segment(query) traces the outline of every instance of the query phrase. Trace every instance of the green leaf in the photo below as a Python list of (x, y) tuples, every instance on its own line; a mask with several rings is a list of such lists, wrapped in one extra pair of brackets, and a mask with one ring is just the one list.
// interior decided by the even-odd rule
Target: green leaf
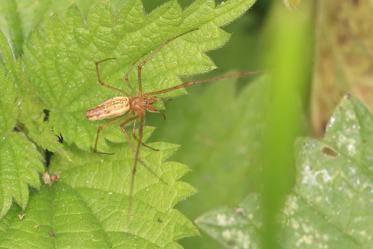
[(160, 179), (140, 165), (136, 177), (132, 207), (132, 218), (128, 219), (129, 188), (133, 155), (132, 150), (122, 146), (116, 150), (116, 154), (112, 156), (103, 156), (85, 152), (73, 148), (69, 149), (78, 155), (71, 164), (58, 157), (52, 161), (52, 169), (60, 175), (60, 181), (50, 186), (43, 186), (39, 192), (34, 192), (27, 208), (23, 213), (16, 207), (0, 222), (0, 248), (112, 248), (179, 248), (175, 241), (186, 236), (196, 235), (197, 231), (191, 222), (178, 211), (173, 208), (179, 201), (191, 195), (195, 191), (191, 186), (178, 180), (188, 171), (185, 165), (165, 160), (176, 150), (178, 146), (162, 143), (152, 144), (161, 150), (157, 152), (144, 150), (141, 157)]
[(215, 17), (213, 20), (214, 24), (218, 26), (226, 25), (230, 23), (235, 19), (240, 16), (255, 3), (255, 0), (249, 0), (251, 1), (243, 0), (238, 0), (236, 1), (223, 1), (216, 9), (215, 13)]
[(5, 35), (0, 31), (0, 51), (1, 59), (4, 64), (4, 68), (5, 68), (7, 72), (10, 72), (14, 74), (17, 70), (15, 57), (12, 51), (12, 49)]
[[(85, 110), (116, 94), (97, 84), (95, 61), (115, 56), (118, 60), (108, 62), (102, 66), (101, 72), (104, 80), (133, 94), (128, 85), (122, 85), (123, 74), (146, 57), (169, 38), (177, 37), (160, 51), (144, 68), (143, 83), (145, 91), (157, 90), (180, 83), (179, 75), (189, 75), (208, 71), (216, 67), (204, 53), (222, 46), (230, 36), (213, 23), (221, 17), (213, 7), (209, 19), (202, 22), (197, 18), (191, 18), (186, 22), (184, 30), (180, 29), (185, 17), (192, 15), (190, 11), (186, 16), (176, 1), (171, 1), (159, 7), (149, 14), (144, 13), (141, 0), (130, 0), (119, 10), (114, 11), (109, 1), (100, 1), (84, 14), (74, 5), (63, 16), (57, 14), (47, 17), (33, 33), (24, 48), (25, 67), (17, 72), (17, 85), (22, 86), (20, 93), (21, 105), (16, 112), (17, 119), (7, 119), (13, 123), (4, 126), (5, 138), (1, 145), (0, 169), (7, 172), (1, 175), (4, 179), (0, 189), (4, 197), (2, 216), (8, 211), (13, 197), (23, 211), (16, 206), (0, 221), (0, 248), (60, 247), (93, 248), (178, 248), (177, 239), (198, 234), (193, 224), (174, 208), (177, 203), (191, 195), (195, 191), (191, 186), (177, 180), (188, 171), (183, 164), (164, 161), (177, 149), (174, 145), (159, 143), (154, 144), (161, 152), (154, 152), (142, 149), (141, 158), (152, 171), (139, 165), (134, 188), (132, 219), (128, 220), (129, 196), (131, 168), (134, 159), (132, 151), (118, 142), (124, 141), (119, 129), (107, 129), (103, 136), (115, 144), (101, 140), (100, 149), (116, 152), (114, 156), (95, 155), (84, 151), (92, 147), (98, 124), (88, 122), (85, 117)], [(43, 171), (40, 155), (30, 140), (42, 147), (57, 152), (49, 168), (52, 173), (60, 176), (59, 182), (33, 192), (27, 207), (28, 193), (27, 184), (39, 188), (39, 177), (37, 173)], [(132, 70), (129, 75), (132, 87), (137, 86), (136, 72)], [(65, 142), (62, 148), (53, 134), (62, 134)], [(44, 122), (44, 109), (50, 112), (48, 122)], [(221, 25), (227, 23), (227, 18), (222, 14)], [(16, 64), (18, 69), (24, 62), (19, 60)], [(65, 159), (60, 155), (67, 150)], [(21, 132), (13, 131), (15, 125)], [(243, 3), (242, 12), (247, 9)]]
[[(47, 1), (41, 0), (35, 0), (31, 1), (27, 0), (4, 0), (0, 6), (0, 30), (4, 32), (11, 42), (15, 50), (15, 55), (21, 55), (23, 43), (29, 36), (32, 31), (40, 24), (44, 18), (53, 13), (63, 13), (71, 4), (76, 3), (83, 12), (86, 12), (90, 5), (91, 5), (98, 0), (51, 0)], [(115, 2), (121, 1), (120, 0), (116, 0)]]
[[(43, 166), (41, 156), (34, 145), (29, 141), (23, 133), (14, 131), (19, 113), (19, 102), (17, 98), (13, 74), (0, 68), (0, 90), (2, 94), (0, 101), (0, 187), (0, 218), (4, 216), (11, 206), (13, 200), (24, 209), (28, 203), (29, 194), (28, 185), (37, 189), (40, 185), (39, 180), (38, 173), (43, 171)], [(4, 53), (4, 60), (9, 60), (10, 54), (4, 49), (5, 45), (0, 41), (1, 46)], [(11, 62), (6, 66), (11, 66)]]
[[(279, 236), (279, 242), (282, 248), (369, 248), (373, 239), (373, 222), (371, 214), (371, 208), (373, 204), (372, 149), (372, 144), (373, 115), (356, 99), (346, 96), (329, 121), (324, 139), (319, 141), (311, 138), (301, 139), (298, 144), (297, 163), (297, 180), (293, 191), (288, 197), (284, 208), (279, 218), (283, 230)], [(234, 209), (225, 208), (212, 211), (197, 219), (197, 223), (202, 229), (215, 238), (228, 248), (256, 248), (260, 247), (261, 219), (260, 196), (251, 194), (240, 206)]]
[[(160, 51), (144, 68), (142, 80), (145, 91), (157, 90), (180, 83), (179, 75), (189, 75), (209, 71), (215, 67), (213, 63), (204, 53), (221, 46), (226, 42), (229, 36), (217, 26), (227, 23), (240, 15), (251, 5), (253, 1), (232, 0), (226, 3), (230, 7), (228, 12), (221, 12), (222, 7), (208, 8), (202, 6), (211, 6), (210, 1), (199, 1), (183, 12), (176, 1), (171, 1), (159, 7), (149, 14), (145, 16), (141, 0), (129, 0), (122, 9), (114, 13), (110, 5), (106, 2), (101, 2), (93, 6), (88, 12), (86, 20), (81, 16), (77, 8), (71, 7), (63, 20), (55, 16), (49, 17), (33, 35), (25, 50), (25, 59), (30, 79), (38, 95), (50, 113), (50, 121), (56, 134), (62, 134), (66, 142), (70, 144), (75, 143), (79, 148), (88, 149), (92, 146), (96, 133), (97, 123), (89, 122), (85, 117), (85, 110), (117, 94), (97, 84), (95, 62), (110, 57), (116, 57), (117, 60), (108, 62), (102, 65), (101, 72), (105, 81), (126, 91), (135, 94), (123, 81), (123, 76), (129, 69), (133, 69), (132, 65), (139, 62), (147, 56), (169, 38), (178, 37)], [(193, 10), (201, 9), (209, 10), (208, 19), (193, 18)], [(135, 70), (131, 70), (129, 77), (132, 88), (137, 87), (137, 79)], [(118, 129), (111, 129), (107, 138), (118, 137), (123, 137)], [(106, 145), (101, 142), (100, 146), (103, 151)]]
[(12, 204), (12, 198), (20, 206), (24, 209), (28, 203), (29, 195), (28, 185), (35, 188), (39, 188), (40, 185), (38, 173), (41, 173), (44, 169), (41, 156), (34, 146), (22, 133), (11, 132), (5, 136), (3, 136), (0, 142), (0, 214), (0, 218), (6, 214)]
[(14, 83), (13, 79), (11, 75), (5, 73), (5, 71), (0, 65), (0, 87), (2, 94), (0, 101), (0, 113), (1, 111), (0, 120), (0, 137), (3, 137), (13, 129), (16, 123), (17, 113), (18, 111), (17, 106), (17, 102)]
[(22, 27), (19, 13), (17, 11), (17, 5), (16, 1), (8, 0), (4, 0), (0, 8), (1, 17), (4, 17), (4, 21), (6, 24), (1, 25), (0, 27), (2, 32), (4, 28), (2, 26), (6, 27), (5, 30), (9, 35), (10, 36), (12, 45), (14, 49), (16, 55), (20, 55), (21, 53), (23, 41), (24, 37), (23, 38)]
[(261, 224), (259, 208), (260, 206), (260, 201), (257, 194), (251, 194), (235, 208), (220, 208), (207, 212), (196, 220), (197, 225), (204, 231), (219, 242), (226, 248), (245, 248), (249, 249), (254, 248), (261, 248), (260, 237), (260, 228)]

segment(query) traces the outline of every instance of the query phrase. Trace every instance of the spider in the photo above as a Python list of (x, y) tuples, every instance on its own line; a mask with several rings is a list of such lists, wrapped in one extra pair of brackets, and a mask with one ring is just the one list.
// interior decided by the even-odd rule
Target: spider
[[(129, 205), (128, 209), (130, 214), (131, 204), (131, 199), (133, 194), (135, 178), (138, 162), (139, 162), (154, 175), (157, 176), (140, 158), (140, 148), (143, 146), (155, 151), (159, 150), (143, 143), (143, 138), (145, 118), (147, 112), (162, 113), (153, 105), (157, 102), (161, 100), (157, 95), (159, 95), (183, 88), (189, 87), (195, 85), (224, 79), (245, 77), (256, 74), (258, 72), (244, 72), (232, 73), (216, 77), (188, 81), (171, 87), (149, 92), (144, 92), (142, 85), (142, 71), (144, 67), (150, 60), (154, 58), (157, 53), (170, 42), (180, 36), (165, 40), (163, 43), (147, 57), (137, 65), (137, 80), (138, 78), (137, 93), (135, 96), (130, 96), (123, 90), (110, 85), (101, 79), (100, 68), (101, 63), (111, 60), (115, 60), (117, 58), (107, 58), (96, 62), (96, 73), (98, 83), (102, 86), (121, 93), (121, 95), (113, 97), (90, 109), (86, 113), (87, 119), (91, 121), (102, 120), (108, 120), (107, 123), (100, 125), (97, 129), (95, 142), (93, 147), (93, 151), (98, 153), (109, 154), (111, 153), (97, 152), (97, 145), (101, 131), (120, 118), (125, 117), (124, 121), (120, 124), (120, 128), (131, 148), (131, 143), (130, 136), (125, 127), (132, 122), (133, 126), (132, 134), (137, 142), (136, 147), (132, 147), (134, 154), (134, 160), (132, 165), (129, 198)], [(124, 75), (124, 81), (129, 84), (128, 76), (132, 68)], [(136, 136), (136, 122), (139, 121), (138, 133)]]

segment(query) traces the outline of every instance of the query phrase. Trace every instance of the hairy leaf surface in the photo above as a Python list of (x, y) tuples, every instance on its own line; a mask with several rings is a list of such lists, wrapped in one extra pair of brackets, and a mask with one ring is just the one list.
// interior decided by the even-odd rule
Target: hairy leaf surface
[[(114, 152), (113, 156), (97, 155), (87, 151), (92, 147), (99, 123), (87, 122), (85, 115), (86, 110), (109, 98), (123, 93), (116, 93), (99, 85), (96, 78), (95, 62), (110, 57), (117, 58), (101, 65), (100, 72), (104, 81), (132, 95), (137, 93), (137, 79), (136, 64), (144, 60), (168, 39), (173, 39), (144, 66), (142, 81), (145, 92), (172, 86), (182, 82), (179, 77), (206, 72), (214, 68), (214, 64), (205, 53), (222, 46), (230, 36), (219, 27), (228, 24), (242, 14), (253, 4), (254, 0), (231, 0), (217, 7), (212, 0), (197, 1), (183, 11), (176, 1), (171, 1), (146, 14), (140, 0), (129, 0), (124, 4), (114, 1), (95, 1), (89, 9), (85, 10), (74, 5), (65, 12), (65, 1), (61, 1), (61, 9), (56, 5), (38, 2), (35, 8), (46, 16), (44, 20), (34, 20), (27, 31), (32, 33), (25, 43), (23, 57), (11, 64), (16, 69), (14, 75), (8, 79), (9, 73), (3, 74), (5, 83), (17, 81), (17, 94), (8, 94), (9, 98), (1, 108), (15, 108), (14, 114), (0, 126), (5, 138), (1, 141), (0, 186), (3, 218), (0, 222), (0, 248), (179, 248), (178, 240), (198, 233), (192, 223), (173, 207), (195, 192), (190, 185), (177, 180), (188, 171), (185, 165), (165, 160), (177, 149), (174, 145), (163, 143), (152, 143), (160, 152), (149, 151), (143, 147), (141, 151), (141, 158), (147, 166), (139, 164), (135, 183), (131, 217), (128, 217), (131, 168), (134, 159), (131, 147), (122, 145), (123, 135), (117, 127), (105, 130), (99, 145), (100, 150)], [(43, 178), (45, 184), (37, 191), (32, 191), (29, 204), (28, 185), (39, 189), (39, 173), (44, 170), (38, 148), (56, 152), (48, 168), (51, 175), (59, 175), (59, 180), (50, 185), (45, 174)], [(123, 83), (123, 77), (128, 71), (129, 83)], [(63, 137), (64, 145), (58, 143), (57, 135)], [(30, 9), (23, 18), (33, 18)], [(186, 91), (180, 90), (168, 95), (179, 95)], [(12, 198), (19, 204), (10, 208)], [(146, 137), (150, 136), (150, 129), (146, 128)], [(50, 15), (52, 8), (57, 13)], [(4, 38), (0, 43), (3, 49)], [(4, 55), (4, 60), (11, 58)]]
[(38, 173), (42, 172), (44, 168), (42, 164), (42, 159), (40, 153), (37, 151), (35, 146), (21, 133), (12, 132), (2, 138), (0, 142), (0, 208), (1, 206), (0, 217), (2, 217), (7, 212), (12, 204), (12, 199), (24, 209), (26, 207), (29, 197), (28, 185), (38, 189), (39, 185), (40, 185)]
[[(141, 0), (131, 0), (120, 10), (114, 12), (108, 2), (101, 2), (95, 5), (88, 11), (88, 15), (84, 19), (76, 7), (71, 7), (62, 20), (58, 16), (53, 16), (46, 20), (40, 29), (34, 33), (25, 51), (28, 70), (33, 85), (46, 107), (50, 112), (50, 120), (57, 134), (62, 133), (67, 143), (76, 143), (80, 148), (89, 149), (93, 143), (97, 124), (87, 121), (85, 117), (85, 111), (110, 97), (120, 94), (109, 90), (97, 84), (95, 61), (115, 56), (116, 60), (106, 62), (101, 68), (102, 78), (107, 82), (124, 90), (132, 95), (136, 94), (137, 80), (136, 64), (141, 61), (168, 39), (176, 38), (166, 46), (144, 67), (142, 80), (145, 92), (164, 88), (180, 83), (179, 75), (187, 75), (205, 72), (214, 68), (214, 63), (203, 53), (221, 46), (226, 42), (229, 35), (217, 27), (226, 24), (241, 15), (254, 1), (230, 0), (223, 5), (215, 8), (212, 1), (197, 1), (184, 11), (180, 7), (176, 1), (171, 1), (161, 6), (149, 14), (145, 16)], [(123, 76), (129, 71), (130, 85), (123, 83)], [(202, 9), (207, 12), (194, 19), (193, 14)], [(121, 136), (118, 129), (116, 135)]]
[(0, 32), (0, 50), (4, 62), (6, 63), (4, 67), (0, 66), (0, 90), (1, 94), (0, 103), (0, 193), (0, 218), (4, 216), (12, 205), (13, 200), (24, 209), (27, 204), (29, 196), (29, 191), (28, 186), (38, 188), (40, 184), (39, 181), (38, 173), (43, 171), (41, 154), (36, 150), (36, 146), (32, 144), (22, 132), (14, 130), (16, 126), (19, 113), (19, 95), (17, 95), (15, 77), (16, 73), (15, 64), (11, 50), (3, 36)]
[(25, 213), (15, 207), (5, 217), (0, 224), (0, 248), (131, 248), (177, 248), (176, 240), (188, 236), (194, 236), (197, 232), (192, 223), (188, 220), (178, 211), (173, 208), (179, 201), (191, 195), (195, 191), (191, 186), (178, 180), (188, 171), (185, 165), (165, 160), (176, 150), (178, 146), (162, 143), (152, 145), (160, 148), (160, 152), (144, 151), (142, 158), (158, 177), (145, 168), (140, 166), (137, 172), (131, 213), (131, 218), (128, 217), (129, 193), (130, 177), (131, 173), (130, 166), (133, 160), (133, 151), (122, 147), (116, 149), (116, 154), (112, 156), (106, 156), (96, 155), (71, 148), (70, 152), (76, 155), (72, 164), (61, 157), (52, 160), (52, 170), (60, 176), (60, 180), (51, 186), (44, 185), (39, 192), (34, 192)]

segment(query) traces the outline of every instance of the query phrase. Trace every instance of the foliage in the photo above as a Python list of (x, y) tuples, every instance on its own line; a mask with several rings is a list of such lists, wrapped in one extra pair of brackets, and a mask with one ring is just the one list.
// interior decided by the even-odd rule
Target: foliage
[[(370, 107), (371, 75), (369, 22), (370, 4), (362, 1), (352, 1), (341, 4), (292, 0), (277, 1), (261, 0), (249, 13), (224, 29), (234, 33), (231, 41), (225, 49), (220, 49), (231, 37), (223, 28), (245, 13), (256, 0), (215, 0), (175, 0), (3, 0), (0, 9), (0, 248), (181, 248), (217, 249), (221, 246), (229, 248), (273, 248), (277, 243), (279, 248), (371, 248), (373, 231), (370, 208), (372, 204), (372, 116), (355, 97), (346, 96), (331, 118), (324, 139), (301, 138), (295, 145), (297, 167), (296, 183), (284, 200), (280, 194), (292, 185), (292, 137), (284, 143), (284, 134), (295, 134), (296, 128), (304, 125), (299, 106), (308, 106), (307, 85), (313, 73), (312, 108), (311, 120), (319, 134), (339, 99), (347, 89)], [(165, 102), (167, 121), (163, 121), (158, 114), (147, 115), (147, 123), (158, 128), (145, 127), (145, 141), (160, 151), (141, 148), (141, 159), (136, 176), (131, 213), (129, 195), (133, 149), (124, 140), (117, 123), (105, 129), (99, 142), (99, 150), (114, 153), (109, 155), (91, 153), (97, 127), (104, 122), (87, 122), (85, 115), (86, 110), (109, 98), (119, 94), (97, 84), (95, 62), (110, 57), (117, 58), (101, 64), (100, 71), (104, 80), (132, 95), (137, 93), (137, 64), (149, 58), (167, 39), (172, 40), (145, 65), (143, 72), (144, 92), (172, 86), (197, 74), (219, 75), (228, 70), (263, 70), (263, 65), (268, 66), (271, 75), (250, 81), (241, 78), (238, 82), (227, 80), (189, 90), (192, 96), (175, 97), (185, 94), (185, 89), (162, 95)], [(308, 62), (312, 52), (313, 30), (310, 13), (316, 5), (316, 30), (315, 71)], [(196, 221), (201, 230), (212, 236), (200, 236), (192, 221), (199, 216)], [(237, 204), (244, 196), (248, 196), (235, 208), (215, 208)], [(303, 89), (290, 89), (291, 82), (303, 85)], [(123, 78), (128, 71), (130, 83), (125, 83)], [(287, 157), (288, 161), (278, 160)]]
[[(62, 133), (67, 143), (76, 143), (80, 148), (89, 149), (94, 139), (97, 125), (84, 119), (84, 111), (89, 107), (98, 104), (97, 99), (106, 99), (114, 93), (96, 84), (96, 74), (93, 62), (112, 57), (118, 58), (114, 62), (103, 65), (102, 72), (104, 80), (118, 86), (123, 86), (123, 75), (135, 64), (151, 51), (158, 47), (167, 39), (185, 34), (177, 38), (162, 50), (144, 69), (143, 85), (146, 91), (163, 88), (177, 84), (180, 80), (177, 75), (185, 75), (205, 72), (214, 68), (213, 63), (202, 53), (223, 45), (230, 36), (216, 26), (228, 23), (236, 16), (241, 14), (252, 2), (248, 1), (230, 1), (221, 7), (214, 9), (212, 1), (202, 1), (196, 2), (183, 12), (174, 0), (154, 10), (149, 16), (144, 16), (141, 1), (130, 1), (119, 13), (112, 13), (111, 8), (106, 4), (98, 4), (92, 8), (84, 24), (76, 8), (71, 8), (66, 15), (63, 22), (56, 16), (52, 17), (45, 22), (44, 28), (39, 30), (32, 38), (25, 51), (26, 64), (33, 73), (30, 77), (40, 98), (51, 112), (50, 120), (57, 134)], [(131, 83), (135, 86), (136, 80), (136, 72), (132, 70), (130, 76)], [(204, 16), (198, 15), (199, 11), (204, 11)], [(173, 51), (185, 51), (185, 53), (173, 53)], [(57, 46), (51, 46), (48, 42), (51, 42)], [(120, 136), (118, 131), (114, 137)], [(194, 17), (201, 16), (202, 20)]]
[[(281, 248), (371, 248), (373, 230), (371, 214), (373, 181), (372, 176), (372, 143), (373, 116), (360, 102), (350, 96), (346, 96), (333, 115), (330, 120), (324, 138), (320, 141), (311, 138), (299, 139), (297, 147), (297, 173), (296, 184), (285, 205), (279, 219), (283, 229), (278, 238)], [(198, 218), (197, 223), (202, 229), (218, 240), (228, 248), (258, 248), (261, 243), (260, 238), (262, 226), (262, 215), (260, 195), (251, 193), (236, 209), (223, 208), (212, 211)]]
[[(175, 0), (162, 5), (149, 14), (145, 14), (141, 0), (116, 1), (77, 1), (77, 5), (69, 6), (68, 1), (36, 1), (30, 7), (25, 0), (7, 2), (0, 12), (8, 14), (0, 17), (0, 24), (8, 38), (1, 34), (0, 45), (3, 64), (0, 73), (1, 90), (4, 95), (0, 102), (1, 115), (0, 120), (0, 219), (0, 248), (178, 248), (177, 239), (198, 234), (197, 230), (187, 218), (175, 209), (175, 205), (195, 192), (190, 185), (179, 180), (188, 170), (184, 164), (166, 160), (174, 153), (178, 146), (162, 142), (152, 143), (160, 152), (142, 149), (141, 159), (146, 166), (140, 167), (136, 175), (131, 216), (128, 216), (129, 200), (130, 166), (134, 160), (131, 146), (123, 144), (123, 135), (118, 128), (106, 129), (99, 145), (99, 150), (114, 152), (112, 156), (94, 154), (90, 152), (99, 123), (89, 123), (85, 117), (85, 110), (114, 95), (114, 94), (96, 83), (95, 61), (111, 57), (117, 59), (102, 65), (101, 70), (104, 80), (132, 94), (136, 94), (137, 76), (133, 66), (146, 58), (153, 51), (169, 38), (173, 40), (150, 60), (143, 71), (143, 83), (145, 91), (164, 88), (181, 82), (179, 76), (191, 75), (208, 71), (216, 67), (205, 53), (222, 46), (229, 38), (229, 34), (219, 28), (240, 16), (253, 4), (253, 0), (231, 0), (217, 7), (213, 0), (197, 0), (183, 11)], [(123, 85), (123, 74), (129, 72), (130, 85)], [(52, 157), (44, 157), (45, 150), (55, 153)], [(146, 137), (150, 136), (152, 129), (146, 127)], [(172, 95), (178, 95), (185, 92), (181, 90)], [(43, 182), (39, 177), (43, 171)], [(12, 205), (13, 200), (19, 205)], [(33, 188), (29, 194), (29, 186)]]
[(15, 207), (4, 217), (0, 226), (0, 247), (5, 248), (31, 248), (37, 244), (37, 248), (64, 248), (68, 247), (79, 248), (176, 248), (175, 240), (196, 234), (194, 226), (181, 213), (174, 209), (174, 205), (179, 201), (189, 196), (193, 191), (190, 185), (177, 180), (188, 171), (186, 166), (173, 162), (164, 161), (176, 150), (174, 145), (160, 143), (156, 145), (162, 150), (158, 153), (143, 153), (143, 160), (148, 163), (160, 178), (156, 178), (144, 168), (140, 168), (137, 174), (132, 207), (132, 218), (128, 218), (129, 180), (131, 175), (129, 166), (133, 159), (132, 150), (125, 148), (118, 148), (115, 155), (106, 157), (94, 156), (87, 152), (71, 150), (73, 161), (69, 162), (57, 156), (51, 165), (54, 172), (58, 172), (61, 180), (51, 186), (44, 185), (39, 192), (34, 192), (25, 211)]

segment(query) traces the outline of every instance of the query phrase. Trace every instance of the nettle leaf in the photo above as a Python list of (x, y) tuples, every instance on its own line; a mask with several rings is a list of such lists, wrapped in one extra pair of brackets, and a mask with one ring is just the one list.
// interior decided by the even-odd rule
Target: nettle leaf
[(12, 199), (24, 209), (26, 206), (28, 201), (29, 195), (28, 185), (35, 188), (39, 188), (40, 184), (39, 177), (39, 173), (43, 171), (44, 167), (42, 163), (42, 158), (40, 154), (36, 149), (36, 148), (22, 133), (10, 132), (9, 134), (3, 137), (0, 142), (0, 208), (1, 206), (0, 217), (4, 216), (12, 204)]
[[(215, 67), (213, 63), (204, 53), (221, 46), (228, 40), (229, 35), (218, 27), (227, 24), (240, 15), (255, 2), (251, 0), (231, 0), (216, 8), (211, 0), (197, 1), (184, 11), (180, 7), (176, 1), (171, 1), (159, 7), (149, 14), (145, 14), (140, 0), (130, 0), (119, 10), (114, 12), (108, 2), (104, 1), (94, 5), (84, 18), (76, 7), (70, 8), (64, 17), (50, 16), (34, 34), (25, 49), (25, 60), (31, 81), (38, 95), (50, 112), (50, 121), (56, 134), (62, 134), (66, 142), (70, 144), (75, 143), (78, 147), (86, 150), (92, 147), (98, 124), (85, 120), (85, 110), (105, 100), (118, 94), (97, 84), (95, 62), (112, 56), (118, 59), (102, 64), (101, 71), (102, 77), (106, 82), (123, 89), (133, 95), (137, 92), (130, 87), (137, 89), (136, 64), (146, 57), (168, 39), (177, 37), (160, 51), (143, 69), (143, 84), (145, 91), (157, 90), (180, 83), (179, 75), (189, 75), (209, 71)], [(118, 129), (111, 129), (105, 136), (111, 139), (115, 137), (123, 137)], [(130, 86), (123, 82), (124, 74), (129, 71)], [(195, 14), (202, 10), (207, 12), (202, 15)], [(100, 147), (104, 149), (105, 144), (101, 142)]]
[[(373, 240), (373, 222), (371, 211), (373, 204), (373, 184), (372, 169), (373, 157), (372, 142), (373, 116), (362, 104), (348, 95), (340, 104), (329, 122), (324, 139), (318, 140), (308, 138), (300, 140), (298, 144), (297, 163), (297, 180), (294, 190), (287, 200), (284, 209), (279, 218), (283, 228), (279, 238), (279, 242), (282, 248), (369, 248)], [(260, 195), (252, 194), (237, 208), (233, 209), (224, 208), (212, 211), (199, 218), (197, 222), (200, 227), (227, 247), (232, 248), (256, 248), (260, 246), (259, 238), (261, 227)]]
[[(223, 45), (230, 36), (217, 26), (225, 24), (242, 14), (254, 1), (232, 1), (229, 18), (217, 8), (211, 8), (210, 18), (202, 22), (197, 18), (186, 19), (194, 12), (182, 11), (176, 1), (171, 1), (161, 6), (146, 16), (140, 0), (129, 0), (121, 10), (113, 11), (109, 1), (99, 1), (83, 17), (77, 7), (71, 7), (63, 16), (53, 15), (48, 17), (32, 35), (24, 48), (25, 71), (32, 87), (25, 92), (35, 91), (36, 95), (22, 100), (22, 106), (17, 114), (21, 125), (25, 125), (27, 137), (42, 147), (56, 151), (62, 146), (51, 143), (52, 133), (64, 136), (64, 149), (69, 160), (57, 153), (49, 166), (49, 171), (59, 176), (59, 181), (49, 186), (45, 179), (46, 186), (32, 193), (29, 204), (25, 209), (26, 197), (23, 183), (15, 180), (0, 189), (5, 190), (16, 183), (24, 190), (11, 195), (22, 207), (13, 206), (10, 212), (0, 221), (0, 248), (180, 248), (176, 240), (198, 233), (193, 224), (174, 208), (178, 202), (193, 194), (194, 190), (189, 184), (178, 181), (187, 171), (186, 165), (165, 161), (175, 151), (177, 146), (164, 143), (152, 143), (160, 152), (149, 151), (142, 147), (141, 158), (151, 170), (139, 164), (134, 189), (132, 219), (128, 219), (130, 181), (133, 152), (130, 147), (102, 141), (99, 148), (115, 152), (113, 156), (97, 155), (86, 151), (92, 146), (98, 124), (88, 122), (85, 117), (85, 110), (116, 94), (98, 85), (94, 62), (110, 57), (116, 57), (116, 61), (110, 61), (103, 65), (101, 72), (104, 80), (133, 94), (137, 85), (136, 72), (132, 70), (129, 75), (130, 85), (123, 85), (123, 74), (169, 38), (178, 37), (165, 47), (144, 67), (143, 82), (145, 92), (175, 85), (181, 81), (177, 75), (189, 75), (208, 71), (216, 67), (204, 53)], [(40, 163), (37, 153), (21, 166), (27, 167), (27, 178), (22, 180), (35, 188), (39, 186), (38, 174), (43, 168), (36, 168), (36, 161)], [(9, 151), (26, 158), (36, 150), (33, 146), (25, 150), (26, 141), (31, 145), (24, 134), (10, 131), (21, 137), (11, 149), (2, 149), (1, 153)], [(124, 141), (119, 129), (107, 129), (103, 136), (112, 142)], [(37, 117), (43, 109), (49, 110), (48, 123), (43, 123), (43, 116)], [(210, 1), (200, 1), (189, 8), (198, 9)], [(18, 167), (10, 167), (23, 178), (23, 169), (17, 171)], [(20, 152), (14, 148), (22, 144), (24, 150)], [(147, 127), (147, 137), (151, 133)]]
[(220, 208), (207, 212), (196, 220), (198, 226), (212, 237), (221, 243), (224, 247), (237, 249), (242, 248), (248, 249), (255, 248), (261, 248), (260, 237), (260, 230), (261, 224), (259, 208), (260, 206), (260, 201), (258, 195), (254, 194), (251, 194), (235, 208)]
[(29, 194), (28, 185), (35, 188), (39, 188), (40, 184), (39, 179), (38, 172), (42, 172), (44, 167), (42, 163), (42, 159), (41, 155), (37, 150), (34, 144), (32, 144), (22, 132), (14, 131), (19, 113), (18, 99), (15, 82), (15, 73), (13, 66), (15, 66), (10, 48), (1, 33), (0, 38), (0, 44), (2, 57), (8, 69), (0, 67), (0, 91), (2, 94), (0, 100), (0, 191), (0, 218), (4, 216), (12, 205), (13, 200), (24, 209), (28, 203)]
[(181, 238), (198, 234), (193, 224), (178, 211), (173, 208), (179, 201), (186, 198), (195, 191), (191, 186), (178, 180), (188, 171), (186, 166), (176, 162), (166, 161), (168, 157), (172, 155), (178, 146), (164, 143), (155, 143), (151, 145), (160, 148), (159, 152), (143, 150), (142, 158), (160, 179), (141, 166), (138, 168), (132, 201), (132, 217), (128, 220), (129, 189), (131, 170), (130, 166), (133, 161), (133, 151), (126, 147), (117, 148), (115, 156), (103, 156), (70, 148), (71, 152), (75, 153), (80, 160), (73, 159), (71, 164), (58, 156), (52, 160), (51, 168), (55, 172), (59, 172), (60, 180), (51, 186), (43, 186), (39, 192), (34, 192), (24, 213), (16, 207), (0, 222), (0, 248), (139, 248), (180, 248), (176, 241)]
[(0, 87), (2, 94), (0, 100), (0, 113), (1, 111), (0, 120), (0, 135), (2, 138), (6, 134), (12, 131), (16, 123), (17, 115), (17, 105), (15, 88), (13, 79), (11, 75), (5, 74), (5, 70), (0, 66)]
[[(72, 3), (76, 3), (85, 13), (90, 5), (98, 0), (52, 0), (48, 1), (40, 0), (35, 0), (31, 1), (27, 0), (3, 0), (0, 6), (0, 30), (5, 33), (10, 40), (16, 54), (21, 56), (23, 43), (28, 37), (32, 31), (45, 17), (54, 13), (60, 13), (66, 10)], [(121, 0), (115, 0), (116, 3)]]

